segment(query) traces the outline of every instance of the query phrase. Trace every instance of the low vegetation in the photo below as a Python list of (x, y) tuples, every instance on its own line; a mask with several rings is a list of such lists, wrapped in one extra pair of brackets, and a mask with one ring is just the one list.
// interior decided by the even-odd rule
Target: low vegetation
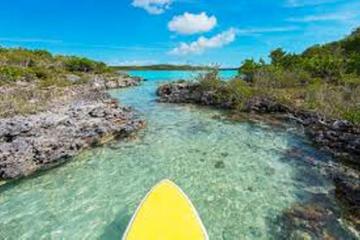
[(199, 82), (199, 85), (202, 91), (212, 92), (216, 102), (231, 102), (235, 107), (239, 109), (239, 110), (243, 108), (243, 104), (252, 96), (254, 95), (253, 88), (250, 87), (246, 82), (239, 78), (237, 78), (227, 81), (222, 80), (219, 75), (218, 70), (215, 69), (203, 74), (198, 75), (196, 81)]
[(236, 102), (240, 108), (245, 100), (251, 96), (258, 95), (272, 98), (278, 101), (297, 108), (305, 110), (315, 111), (322, 114), (326, 117), (346, 119), (355, 123), (360, 123), (360, 27), (349, 36), (339, 41), (323, 45), (318, 45), (311, 47), (300, 54), (287, 53), (282, 49), (277, 49), (271, 52), (269, 56), (271, 61), (268, 63), (263, 60), (255, 61), (252, 59), (245, 60), (239, 71), (240, 78), (227, 82), (221, 81), (217, 75), (216, 71), (200, 77), (199, 81), (204, 88), (215, 91), (218, 97)]
[(85, 76), (87, 74), (101, 74), (113, 71), (103, 63), (90, 60), (90, 59), (72, 56), (54, 56), (47, 51), (39, 50), (28, 50), (20, 48), (12, 49), (0, 48), (0, 86), (9, 85), (19, 82), (30, 82), (41, 85), (50, 86), (54, 85), (65, 86), (72, 83), (69, 79), (68, 75), (75, 74), (81, 77)]
[(72, 56), (55, 56), (46, 51), (40, 50), (30, 50), (19, 48), (8, 49), (0, 47), (0, 117), (6, 117), (18, 114), (28, 114), (43, 110), (47, 107), (53, 98), (64, 96), (67, 87), (86, 83), (96, 74), (110, 74), (115, 71), (103, 63), (90, 60), (90, 59)]

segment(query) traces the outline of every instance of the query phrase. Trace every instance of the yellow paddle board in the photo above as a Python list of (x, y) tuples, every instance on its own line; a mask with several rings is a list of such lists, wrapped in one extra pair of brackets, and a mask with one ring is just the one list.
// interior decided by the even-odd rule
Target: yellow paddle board
[(169, 180), (164, 180), (155, 186), (147, 195), (141, 203), (128, 226), (122, 240), (208, 240), (208, 236), (203, 224), (196, 210), (191, 202), (184, 192), (175, 184)]

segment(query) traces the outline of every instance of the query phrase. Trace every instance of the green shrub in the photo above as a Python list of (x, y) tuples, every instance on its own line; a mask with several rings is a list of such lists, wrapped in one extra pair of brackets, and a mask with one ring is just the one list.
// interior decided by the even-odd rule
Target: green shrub
[(342, 41), (340, 41), (341, 46), (345, 51), (349, 55), (355, 52), (358, 53), (360, 53), (360, 28), (358, 28), (354, 31), (353, 31), (351, 35), (346, 38)]
[(282, 66), (282, 64), (284, 61), (285, 55), (286, 57), (286, 53), (283, 49), (279, 48), (276, 48), (278, 49), (273, 50), (270, 54), (269, 56), (271, 60), (271, 64), (276, 65)]
[(204, 74), (198, 76), (197, 80), (202, 91), (210, 91), (213, 95), (216, 102), (221, 103), (228, 102), (226, 103), (231, 103), (234, 107), (238, 108), (242, 108), (245, 101), (252, 96), (253, 93), (251, 88), (246, 82), (241, 79), (237, 79), (237, 78), (227, 81), (222, 80), (219, 76), (219, 71), (216, 69), (211, 71)]
[[(49, 103), (54, 99), (66, 100), (72, 97), (72, 91), (65, 91), (69, 86), (87, 83), (92, 78), (94, 74), (103, 74), (104, 78), (113, 76), (114, 72), (103, 63), (94, 61), (84, 58), (61, 56), (52, 56), (49, 52), (41, 50), (28, 50), (20, 48), (0, 48), (0, 86), (6, 85), (7, 89), (0, 96), (0, 117), (8, 117), (20, 114), (24, 115), (35, 113), (39, 111), (45, 110), (49, 107)], [(19, 81), (31, 83), (25, 86), (21, 85), (14, 85)], [(73, 82), (70, 76), (72, 74), (79, 76), (79, 80), (76, 78)]]
[(80, 72), (91, 73), (89, 72), (98, 73), (104, 73), (112, 71), (104, 63), (100, 62), (93, 61), (89, 59), (85, 58), (75, 57), (70, 57), (65, 60), (65, 69), (71, 72)]
[(52, 59), (53, 57), (51, 53), (45, 50), (35, 50), (33, 51), (32, 51), (34, 55), (38, 57), (40, 59)]
[(243, 63), (241, 67), (239, 69), (239, 75), (241, 75), (245, 76), (245, 80), (251, 82), (253, 81), (254, 76), (259, 69), (265, 64), (261, 61), (258, 63), (252, 59), (246, 59)]
[(48, 70), (45, 68), (39, 67), (35, 67), (33, 68), (32, 69), (32, 70), (36, 77), (40, 79), (45, 79), (51, 77), (52, 73)]
[(284, 103), (289, 104), (308, 110), (313, 110), (323, 114), (329, 117), (348, 119), (353, 122), (359, 122), (360, 84), (360, 27), (349, 36), (342, 40), (322, 45), (316, 45), (307, 49), (301, 54), (291, 54), (287, 53), (281, 48), (273, 50), (269, 56), (271, 63), (266, 65), (263, 61), (257, 62), (251, 59), (245, 60), (241, 67), (239, 68), (239, 72), (246, 75), (245, 80), (250, 80), (250, 87), (254, 94), (268, 96), (276, 99)]
[(310, 73), (313, 77), (316, 77), (324, 79), (324, 81), (331, 83), (338, 83), (339, 79), (341, 78), (341, 74), (345, 71), (344, 66), (344, 60), (335, 56), (329, 55), (323, 55), (325, 56), (321, 56), (303, 59), (302, 64), (304, 69)]
[(282, 67), (271, 65), (267, 65), (256, 71), (253, 78), (253, 84), (255, 87), (276, 88), (289, 88), (298, 87), (306, 84), (311, 80), (311, 76), (305, 71), (301, 69), (297, 69), (293, 71), (286, 70)]
[(343, 116), (344, 118), (345, 119), (354, 123), (359, 124), (360, 124), (360, 108), (353, 108), (355, 109), (350, 109), (344, 112)]
[(223, 83), (222, 82), (219, 76), (219, 72), (218, 69), (214, 69), (203, 74), (199, 74), (197, 78), (195, 79), (198, 81), (201, 88), (202, 89), (206, 91), (211, 91), (219, 89)]
[(348, 86), (352, 88), (359, 86), (360, 86), (360, 76), (356, 74), (352, 73), (353, 74), (344, 74), (341, 76), (341, 80), (340, 84), (346, 86)]
[(11, 66), (0, 66), (0, 85), (8, 84), (13, 83), (17, 81), (30, 81), (35, 78), (35, 75), (31, 69), (19, 67)]
[(93, 71), (95, 67), (93, 62), (90, 60), (86, 58), (73, 57), (69, 57), (65, 62), (65, 66), (68, 71), (75, 72), (91, 72)]
[(226, 86), (228, 94), (227, 98), (232, 100), (231, 101), (235, 104), (235, 107), (239, 109), (243, 108), (244, 103), (251, 97), (254, 95), (254, 90), (250, 87), (249, 87), (247, 83), (240, 79), (234, 79), (226, 83)]
[(36, 84), (41, 88), (46, 88), (54, 86), (59, 87), (67, 87), (72, 85), (73, 83), (63, 77), (59, 76), (53, 76), (55, 77), (44, 78), (46, 79), (42, 79)]
[(346, 87), (342, 86), (336, 86), (329, 84), (325, 83), (321, 83), (321, 81), (317, 81), (309, 85), (306, 90), (305, 107), (312, 110), (319, 112), (327, 116), (337, 118), (342, 118), (347, 119), (353, 122), (359, 122), (357, 118), (359, 118), (360, 88), (356, 89), (350, 89)]
[(348, 73), (353, 73), (359, 76), (360, 76), (360, 53), (353, 53), (349, 58), (347, 67), (346, 69)]

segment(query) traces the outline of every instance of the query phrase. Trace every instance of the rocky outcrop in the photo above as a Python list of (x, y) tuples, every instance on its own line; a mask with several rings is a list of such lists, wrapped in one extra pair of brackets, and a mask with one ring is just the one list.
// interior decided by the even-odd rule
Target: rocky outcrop
[(91, 97), (85, 97), (74, 101), (67, 105), (57, 107), (52, 110), (38, 114), (25, 117), (17, 116), (12, 118), (0, 120), (0, 178), (5, 179), (12, 179), (27, 176), (39, 170), (49, 168), (60, 164), (66, 161), (84, 149), (95, 145), (100, 144), (109, 139), (126, 136), (136, 131), (144, 126), (144, 122), (135, 117), (133, 111), (128, 108), (119, 106), (119, 104), (105, 93), (101, 92), (90, 91)]
[(159, 100), (160, 102), (177, 103), (201, 103), (206, 104), (206, 102), (202, 102), (202, 96), (203, 94), (199, 88), (199, 84), (190, 84), (186, 82), (179, 82), (177, 83), (171, 84), (173, 83), (161, 85), (157, 90), (156, 94), (160, 97)]
[[(225, 101), (216, 97), (216, 93), (213, 91), (205, 91), (196, 83), (191, 83), (183, 81), (176, 83), (164, 84), (157, 89), (157, 93), (160, 102), (177, 103), (193, 103), (210, 106), (215, 106), (230, 109), (235, 107), (235, 102), (229, 100)], [(270, 99), (263, 97), (253, 97), (245, 104), (244, 111), (248, 112), (265, 113), (285, 113), (291, 110), (286, 106)]]
[[(0, 179), (14, 179), (28, 176), (39, 170), (50, 168), (58, 165), (68, 160), (86, 148), (103, 143), (111, 139), (128, 136), (144, 126), (144, 121), (136, 117), (134, 112), (129, 108), (121, 106), (105, 92), (106, 89), (133, 86), (140, 84), (141, 79), (123, 75), (109, 74), (111, 75), (93, 75), (86, 84), (76, 84), (70, 87), (62, 89), (63, 94), (59, 97), (48, 99), (47, 104), (41, 112), (27, 116), (16, 116), (0, 119)], [(67, 80), (74, 82), (83, 81), (76, 75), (68, 75)], [(6, 92), (17, 90), (20, 86), (9, 88), (2, 88), (0, 92)], [(26, 84), (21, 88), (30, 91), (34, 86), (30, 84)]]
[(142, 78), (137, 77), (133, 77), (126, 74), (118, 74), (116, 75), (112, 74), (108, 75), (105, 74), (101, 75), (95, 75), (93, 76), (91, 81), (90, 82), (92, 86), (93, 87), (97, 89), (103, 89), (101, 90), (108, 89), (122, 88), (126, 87), (135, 86), (139, 85), (142, 81)]
[(346, 121), (338, 120), (332, 120), (324, 122), (319, 121), (315, 124), (309, 125), (306, 130), (307, 135), (319, 146), (324, 149), (330, 152), (334, 155), (353, 165), (358, 168), (360, 168), (360, 128)]
[[(347, 121), (327, 119), (313, 112), (300, 111), (287, 106), (265, 97), (256, 96), (249, 99), (244, 105), (243, 111), (264, 114), (275, 113), (285, 114), (287, 119), (297, 122), (305, 127), (306, 133), (313, 142), (322, 148), (330, 152), (334, 155), (346, 159), (356, 166), (360, 167), (360, 126), (354, 125)], [(160, 102), (179, 103), (193, 103), (231, 109), (235, 106), (231, 101), (225, 102), (221, 102), (212, 91), (203, 91), (198, 83), (179, 82), (181, 83), (164, 84), (158, 88), (157, 93)]]
[(248, 112), (263, 113), (288, 113), (291, 111), (290, 108), (271, 99), (264, 97), (255, 96), (247, 101), (245, 105), (244, 111)]
[(230, 101), (226, 102), (219, 100), (216, 96), (215, 92), (211, 91), (203, 91), (200, 86), (196, 83), (190, 83), (183, 81), (177, 83), (167, 84), (160, 86), (157, 90), (157, 94), (159, 97), (158, 102), (179, 103), (192, 103), (204, 105), (209, 106), (217, 106), (223, 108), (230, 108), (234, 107), (234, 103)]

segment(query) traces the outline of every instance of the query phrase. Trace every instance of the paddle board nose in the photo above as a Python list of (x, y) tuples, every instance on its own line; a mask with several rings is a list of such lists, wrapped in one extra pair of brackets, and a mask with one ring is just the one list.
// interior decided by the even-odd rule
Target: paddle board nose
[(131, 221), (123, 237), (123, 240), (208, 240), (208, 236), (205, 228), (195, 208), (185, 193), (174, 183), (168, 179), (162, 181), (152, 188), (140, 204)]

